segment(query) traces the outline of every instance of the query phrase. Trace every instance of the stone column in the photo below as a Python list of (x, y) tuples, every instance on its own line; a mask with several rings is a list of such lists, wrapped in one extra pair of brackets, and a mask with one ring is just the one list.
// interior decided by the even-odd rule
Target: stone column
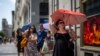
[(39, 18), (40, 20), (39, 15), (39, 6), (40, 0), (31, 0), (31, 23), (35, 25), (36, 27), (36, 29), (38, 29), (39, 23)]

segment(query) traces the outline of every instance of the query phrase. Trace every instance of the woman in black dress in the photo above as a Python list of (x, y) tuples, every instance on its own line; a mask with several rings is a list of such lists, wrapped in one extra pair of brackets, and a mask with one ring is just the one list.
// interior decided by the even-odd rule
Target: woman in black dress
[(57, 32), (54, 34), (55, 40), (55, 44), (53, 54), (53, 56), (74, 56), (73, 48), (70, 48), (74, 46), (72, 45), (71, 47), (70, 43), (71, 43), (70, 40), (71, 38), (68, 32), (65, 30), (65, 26), (63, 21), (59, 20), (58, 20), (55, 25), (57, 26), (56, 30), (57, 28)]

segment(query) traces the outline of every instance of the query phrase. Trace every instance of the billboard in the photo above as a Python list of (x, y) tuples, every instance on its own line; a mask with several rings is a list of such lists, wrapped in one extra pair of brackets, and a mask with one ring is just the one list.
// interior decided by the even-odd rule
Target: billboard
[(83, 41), (85, 45), (96, 46), (100, 46), (100, 15), (99, 15), (97, 16), (96, 16), (89, 18), (88, 19), (85, 23), (84, 21), (84, 31), (83, 29), (84, 35), (84, 39), (83, 37), (84, 41)]

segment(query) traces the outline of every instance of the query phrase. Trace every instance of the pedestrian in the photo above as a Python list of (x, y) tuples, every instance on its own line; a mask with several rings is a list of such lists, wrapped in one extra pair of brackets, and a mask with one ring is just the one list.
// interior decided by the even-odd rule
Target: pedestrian
[(39, 27), (38, 36), (38, 46), (37, 47), (39, 52), (41, 53), (42, 48), (44, 43), (45, 37), (47, 36), (47, 32), (45, 30), (42, 23), (41, 25), (40, 23)]
[(51, 36), (51, 31), (48, 31), (47, 33), (46, 42), (47, 40), (47, 45), (49, 49), (49, 51), (53, 49), (53, 42)]
[(70, 48), (70, 40), (71, 38), (68, 31), (65, 30), (65, 25), (63, 21), (61, 20), (59, 20), (55, 23), (57, 32), (54, 34), (55, 40), (55, 44), (53, 54), (53, 56), (74, 56), (74, 52), (72, 48)]
[(47, 35), (44, 41), (44, 43), (42, 49), (42, 54), (46, 55), (44, 54), (46, 53), (50, 53), (52, 51), (53, 47), (53, 40), (52, 42), (53, 39), (51, 37), (51, 33), (48, 29), (47, 34)]
[(3, 43), (6, 44), (6, 37), (3, 38)]
[(23, 49), (21, 49), (21, 44), (20, 44), (22, 40), (22, 30), (23, 29), (19, 28), (17, 30), (17, 36), (16, 34), (17, 38), (17, 46), (18, 56), (20, 56), (20, 52), (22, 51), (23, 53)]
[(36, 29), (34, 25), (31, 25), (33, 26), (29, 28), (28, 37), (28, 42), (27, 46), (28, 52), (28, 56), (39, 56), (39, 53), (37, 49), (37, 34)]
[(24, 50), (23, 56), (24, 54), (24, 56), (28, 56), (28, 49), (27, 51), (28, 47), (27, 49), (28, 37), (28, 31), (27, 29), (24, 33), (23, 31), (23, 38), (21, 42), (21, 48), (25, 49)]

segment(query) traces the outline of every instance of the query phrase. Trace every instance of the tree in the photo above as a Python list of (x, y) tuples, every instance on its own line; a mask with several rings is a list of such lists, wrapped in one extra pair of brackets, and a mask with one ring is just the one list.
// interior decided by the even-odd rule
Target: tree
[(5, 35), (1, 30), (0, 32), (0, 36), (4, 37)]

